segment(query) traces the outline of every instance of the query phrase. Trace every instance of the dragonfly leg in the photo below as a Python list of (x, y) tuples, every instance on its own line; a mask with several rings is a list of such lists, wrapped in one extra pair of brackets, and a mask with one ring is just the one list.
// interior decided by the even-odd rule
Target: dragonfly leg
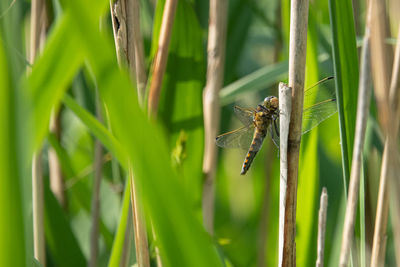
[[(279, 151), (279, 144), (277, 140), (275, 140), (274, 131), (272, 128), (275, 127), (276, 129), (275, 119), (274, 122), (274, 126), (272, 126), (271, 124), (270, 129), (272, 140), (275, 145), (278, 149)], [(279, 133), (277, 136), (279, 137)]]
[(276, 120), (277, 122), (277, 118), (274, 118), (273, 122), (275, 131), (278, 137), (280, 137), (280, 136), (277, 125)]

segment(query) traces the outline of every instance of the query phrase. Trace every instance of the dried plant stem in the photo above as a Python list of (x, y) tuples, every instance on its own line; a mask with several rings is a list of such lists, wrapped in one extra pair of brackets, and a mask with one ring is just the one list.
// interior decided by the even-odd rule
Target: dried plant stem
[[(49, 172), (50, 186), (51, 190), (57, 199), (61, 206), (65, 209), (67, 205), (65, 193), (65, 185), (62, 173), (61, 165), (58, 158), (56, 151), (50, 146), (48, 150)], [(53, 110), (50, 119), (50, 132), (55, 134), (58, 140), (60, 140), (61, 131), (60, 116), (61, 111), (57, 111)]]
[(42, 165), (41, 167), (42, 161), (41, 162), (42, 155), (42, 151), (38, 151), (33, 157), (32, 164), (32, 181), (33, 213), (33, 229), (34, 241), (34, 257), (43, 265), (41, 266), (46, 266), (45, 247), (44, 224), (44, 218), (43, 220), (44, 213), (43, 180)]
[[(392, 226), (394, 234), (395, 255), (396, 255), (397, 266), (400, 267), (400, 206), (397, 204), (400, 203), (400, 183), (399, 179), (394, 179), (393, 176), (390, 180), (391, 196)], [(392, 73), (391, 85), (389, 98), (391, 102), (391, 108), (395, 111), (394, 118), (400, 118), (400, 27), (398, 32), (396, 49), (394, 63)], [(400, 166), (399, 151), (392, 151), (396, 154), (393, 157), (393, 166), (392, 164), (393, 171), (392, 175), (400, 172)], [(397, 136), (399, 129), (399, 120), (398, 119), (394, 120), (394, 130), (396, 131), (393, 136)], [(393, 147), (398, 147), (397, 142)]]
[[(44, 200), (43, 191), (44, 193), (43, 184), (42, 159), (42, 151), (41, 149), (33, 155), (32, 162), (32, 194), (33, 216), (33, 229), (34, 257), (44, 266), (46, 267), (44, 226)], [(31, 13), (30, 36), (30, 60), (29, 60), (32, 65), (39, 51), (40, 44), (45, 40), (41, 37), (45, 31), (46, 22), (45, 21), (45, 2), (42, 0), (31, 0)]]
[(149, 96), (148, 103), (148, 110), (151, 117), (156, 117), (159, 101), (162, 82), (166, 67), (167, 63), (168, 55), (168, 51), (172, 30), (176, 9), (177, 4), (178, 0), (166, 0), (161, 24), (160, 33), (158, 44), (158, 49), (153, 62), (152, 71), (152, 76), (150, 84)]
[(139, 102), (142, 107), (145, 99), (145, 94), (147, 78), (145, 64), (145, 59), (143, 45), (143, 41), (141, 32), (140, 27), (140, 5), (139, 0), (127, 0), (127, 13), (128, 25), (132, 25), (132, 27), (128, 27), (129, 32), (128, 37), (128, 42), (132, 42), (134, 47), (135, 53), (135, 61), (136, 79), (138, 94)]
[(217, 148), (215, 144), (215, 138), (218, 132), (220, 120), (220, 113), (219, 92), (223, 84), (225, 56), (226, 30), (227, 0), (210, 0), (210, 12), (208, 38), (208, 52), (207, 81), (203, 93), (204, 129), (205, 127), (205, 149), (203, 163), (203, 172), (205, 176), (203, 187), (203, 198), (202, 202), (203, 214), (203, 219), (206, 230), (213, 235), (214, 209), (214, 182), (216, 170), (217, 154)]
[(366, 27), (363, 44), (361, 58), (361, 68), (359, 80), (359, 85), (357, 109), (357, 114), (355, 136), (352, 161), (348, 198), (346, 209), (342, 239), (340, 258), (340, 266), (347, 266), (350, 251), (353, 240), (355, 219), (359, 193), (360, 181), (360, 174), (362, 162), (362, 154), (365, 138), (365, 133), (369, 110), (371, 92), (370, 69), (370, 35), (369, 28)]
[(279, 87), (279, 99), (280, 121), (280, 190), (279, 213), (279, 266), (282, 266), (283, 248), (284, 237), (285, 215), (285, 208), (286, 194), (287, 184), (288, 164), (287, 159), (289, 127), (290, 122), (291, 110), (291, 103), (292, 89), (285, 84), (280, 82)]
[(324, 252), (325, 242), (326, 222), (327, 214), (328, 196), (326, 188), (324, 187), (321, 194), (320, 201), (319, 217), (318, 224), (318, 229), (317, 250), (317, 254), (316, 267), (323, 267), (324, 265)]
[(141, 210), (141, 203), (137, 202), (139, 201), (136, 190), (134, 184), (134, 179), (133, 174), (131, 168), (129, 171), (129, 175), (131, 190), (130, 189), (131, 194), (131, 198), (133, 219), (135, 234), (135, 242), (136, 254), (137, 262), (139, 267), (149, 267), (150, 265), (148, 246), (148, 243), (145, 218), (144, 219), (143, 210)]
[(288, 146), (288, 170), (287, 185), (285, 205), (285, 218), (282, 266), (289, 267), (296, 265), (296, 247), (295, 243), (296, 227), (297, 183), (298, 185), (298, 168), (302, 121), (302, 116), (304, 92), (305, 67), (306, 57), (307, 35), (308, 14), (309, 0), (291, 0), (291, 6), (290, 29), (289, 58), (289, 85), (292, 89), (292, 103), (291, 118), (289, 127)]
[[(111, 0), (110, 5), (115, 43), (116, 47), (117, 58), (120, 65), (127, 63), (128, 64), (131, 77), (136, 77), (139, 102), (142, 106), (145, 96), (145, 87), (146, 79), (144, 59), (143, 44), (140, 31), (139, 0), (117, 0), (114, 2)], [(146, 226), (143, 213), (139, 203), (136, 198), (137, 192), (135, 191), (133, 173), (129, 169), (129, 175), (131, 191), (132, 214), (134, 227), (136, 256), (139, 267), (146, 267), (150, 266), (150, 262)]]
[(138, 0), (116, 0), (116, 2), (110, 1), (110, 5), (114, 37), (116, 49), (117, 57), (119, 65), (126, 63), (129, 67), (129, 71), (132, 79), (136, 79), (138, 97), (140, 105), (143, 105), (145, 96), (146, 82), (147, 78), (146, 74), (144, 58), (143, 42), (140, 27), (140, 6)]
[[(400, 114), (399, 96), (400, 58), (400, 47), (399, 43), (397, 45), (392, 77), (391, 81), (389, 94), (390, 94), (388, 118), (390, 122), (387, 126), (387, 135), (382, 162), (378, 199), (376, 216), (371, 261), (371, 267), (383, 266), (385, 253), (387, 236), (386, 232), (389, 209), (389, 194), (392, 192), (395, 198), (398, 198), (398, 190), (396, 179), (398, 176), (398, 153), (397, 149), (398, 145), (396, 139), (398, 134), (399, 122), (397, 118)], [(388, 185), (392, 183), (392, 191), (388, 191)], [(400, 30), (399, 32), (398, 41), (400, 40)]]

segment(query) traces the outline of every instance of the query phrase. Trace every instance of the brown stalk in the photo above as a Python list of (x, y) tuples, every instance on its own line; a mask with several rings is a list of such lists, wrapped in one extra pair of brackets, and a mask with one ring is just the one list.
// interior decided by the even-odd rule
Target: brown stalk
[(289, 267), (296, 265), (296, 247), (295, 243), (296, 227), (296, 216), (297, 194), (298, 174), (299, 152), (300, 147), (302, 120), (302, 116), (304, 92), (305, 66), (306, 58), (307, 34), (308, 14), (309, 0), (291, 0), (291, 7), (290, 30), (289, 57), (289, 85), (292, 89), (292, 103), (291, 118), (289, 127), (288, 146), (288, 168), (287, 187), (285, 201), (285, 218), (282, 266)]
[[(393, 198), (399, 200), (399, 190), (397, 178), (399, 169), (398, 164), (398, 144), (396, 140), (398, 134), (400, 110), (399, 99), (400, 95), (399, 91), (400, 53), (399, 43), (397, 43), (396, 53), (393, 68), (392, 78), (390, 84), (390, 90), (387, 97), (388, 105), (384, 107), (384, 111), (378, 110), (380, 112), (385, 112), (386, 109), (389, 109), (388, 114), (388, 119), (390, 123), (387, 124), (387, 135), (382, 162), (379, 190), (373, 242), (371, 260), (371, 267), (379, 266), (383, 266), (386, 247), (387, 235), (386, 231), (389, 209), (389, 194), (393, 193)], [(379, 61), (379, 67), (389, 63), (384, 61), (385, 58), (378, 58), (384, 51), (377, 55), (376, 61)], [(375, 84), (376, 90), (384, 90), (383, 84), (378, 84), (378, 78)], [(381, 70), (376, 70), (376, 76), (384, 74), (378, 72)], [(388, 191), (388, 185), (392, 185), (392, 190)], [(399, 32), (397, 40), (400, 41), (400, 30)], [(393, 214), (398, 216), (398, 207), (397, 211)], [(395, 234), (398, 234), (398, 229), (395, 229)], [(399, 221), (395, 225), (399, 226)], [(380, 48), (384, 49), (383, 44)], [(393, 207), (396, 209), (397, 204)], [(395, 235), (396, 239), (399, 236)], [(390, 55), (389, 52), (385, 53)]]
[(148, 103), (148, 112), (151, 117), (155, 118), (157, 114), (159, 101), (162, 82), (166, 67), (167, 63), (168, 55), (168, 51), (176, 9), (177, 4), (177, 0), (166, 0), (161, 24), (160, 33), (158, 44), (158, 49), (153, 62), (152, 76), (150, 84), (149, 96)]
[[(46, 266), (44, 224), (44, 198), (43, 193), (44, 191), (42, 165), (42, 149), (41, 149), (33, 155), (32, 162), (32, 194), (33, 216), (33, 231), (34, 257), (44, 266)], [(44, 43), (44, 38), (46, 27), (46, 8), (44, 0), (32, 0), (31, 5), (30, 39), (29, 62), (33, 64), (39, 51), (40, 45)]]
[(141, 203), (139, 203), (139, 198), (137, 197), (137, 193), (136, 189), (134, 185), (134, 179), (132, 170), (130, 168), (129, 173), (131, 191), (130, 189), (131, 195), (132, 211), (133, 219), (135, 234), (135, 242), (136, 254), (137, 262), (139, 267), (150, 267), (148, 244), (147, 234), (145, 220), (143, 212)]
[(371, 66), (370, 57), (370, 31), (367, 23), (365, 31), (361, 56), (359, 84), (356, 125), (355, 136), (352, 160), (348, 198), (345, 215), (340, 257), (340, 266), (347, 266), (349, 255), (353, 240), (355, 220), (359, 193), (360, 181), (360, 172), (362, 164), (362, 155), (365, 138), (365, 133), (369, 111), (371, 92), (370, 70)]
[(225, 56), (226, 30), (227, 0), (210, 0), (210, 7), (208, 39), (208, 55), (207, 78), (206, 85), (203, 92), (203, 107), (204, 117), (205, 139), (205, 147), (203, 163), (203, 170), (204, 176), (202, 208), (203, 208), (203, 221), (206, 229), (211, 235), (213, 234), (214, 212), (214, 183), (216, 171), (217, 153), (217, 148), (215, 144), (215, 138), (218, 132), (220, 120), (220, 113), (219, 92), (223, 84)]
[(326, 188), (324, 187), (321, 194), (320, 201), (319, 217), (318, 224), (318, 229), (317, 250), (317, 254), (316, 267), (323, 267), (324, 265), (324, 252), (325, 242), (326, 222), (327, 214), (328, 196)]
[[(141, 39), (139, 19), (139, 5), (137, 0), (118, 0), (114, 2), (110, 1), (110, 5), (117, 58), (120, 66), (127, 63), (130, 71), (131, 77), (137, 76), (137, 84), (139, 103), (142, 104), (144, 99), (144, 87), (142, 86), (146, 79), (145, 74), (143, 77), (143, 72), (145, 72), (144, 63), (143, 45)], [(146, 228), (146, 224), (142, 210), (136, 198), (137, 191), (135, 191), (133, 173), (129, 169), (129, 175), (131, 190), (132, 215), (134, 227), (136, 255), (139, 267), (146, 267), (150, 266), (150, 261), (148, 247), (148, 242)]]
[[(400, 267), (400, 206), (397, 204), (400, 203), (400, 180), (393, 177), (390, 180), (391, 194), (391, 198), (392, 226), (394, 234), (395, 255), (396, 255), (397, 266)], [(398, 31), (397, 43), (394, 62), (392, 74), (391, 86), (390, 93), (389, 97), (391, 102), (391, 108), (395, 111), (394, 118), (400, 118), (400, 27)], [(393, 156), (394, 160), (392, 165), (393, 169), (392, 175), (400, 172), (400, 164), (399, 155), (398, 151), (393, 151), (397, 154)], [(393, 135), (395, 138), (398, 134), (399, 128), (399, 120), (397, 119), (393, 121), (395, 122), (394, 129), (396, 131)], [(399, 147), (396, 142), (394, 147)]]

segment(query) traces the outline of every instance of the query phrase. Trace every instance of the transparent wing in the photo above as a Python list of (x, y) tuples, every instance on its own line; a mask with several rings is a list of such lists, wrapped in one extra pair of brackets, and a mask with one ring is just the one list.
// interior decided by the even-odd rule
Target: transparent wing
[(304, 95), (304, 110), (309, 108), (313, 106), (317, 103), (323, 102), (326, 100), (332, 99), (336, 99), (336, 97), (334, 85), (334, 81), (333, 77), (329, 77), (324, 79), (323, 79), (316, 84), (305, 90)]
[(253, 119), (255, 110), (250, 108), (243, 108), (238, 106), (234, 106), (234, 111), (236, 115), (242, 123), (246, 126), (248, 126), (253, 123)]
[(248, 150), (252, 141), (254, 133), (254, 125), (253, 127), (252, 124), (248, 127), (243, 127), (233, 131), (217, 136), (216, 140), (216, 144), (221, 147), (226, 148), (240, 148), (246, 150)]
[(302, 127), (302, 134), (306, 133), (337, 112), (336, 96), (335, 94), (334, 81), (333, 77), (329, 77), (322, 80), (315, 85), (306, 90), (304, 96), (303, 122)]
[(303, 114), (302, 134), (304, 134), (311, 130), (315, 127), (317, 126), (323, 121), (331, 116), (337, 112), (337, 108), (336, 99), (330, 99), (323, 101), (313, 105), (311, 107), (304, 109)]

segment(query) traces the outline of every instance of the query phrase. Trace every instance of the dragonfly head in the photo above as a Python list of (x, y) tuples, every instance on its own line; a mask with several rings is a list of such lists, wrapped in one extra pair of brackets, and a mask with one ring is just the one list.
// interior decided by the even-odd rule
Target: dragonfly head
[(264, 106), (269, 109), (278, 109), (279, 105), (279, 102), (277, 97), (273, 96), (269, 96), (264, 99)]

